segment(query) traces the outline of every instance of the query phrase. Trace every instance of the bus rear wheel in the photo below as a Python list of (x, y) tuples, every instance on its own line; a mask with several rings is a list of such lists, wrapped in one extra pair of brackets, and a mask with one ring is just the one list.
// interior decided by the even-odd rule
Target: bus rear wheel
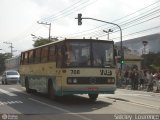
[(95, 102), (98, 97), (98, 94), (88, 94), (90, 101)]
[(26, 91), (27, 93), (31, 93), (31, 89), (29, 87), (29, 82), (27, 77), (25, 80), (25, 85)]
[(48, 97), (52, 100), (56, 100), (56, 97), (55, 92), (53, 87), (53, 83), (51, 79), (49, 79), (48, 82)]

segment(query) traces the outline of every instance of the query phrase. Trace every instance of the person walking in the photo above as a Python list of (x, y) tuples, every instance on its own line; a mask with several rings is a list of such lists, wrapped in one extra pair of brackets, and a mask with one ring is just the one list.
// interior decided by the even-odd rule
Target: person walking
[(148, 92), (153, 90), (153, 76), (151, 72), (149, 70), (146, 74), (147, 79), (148, 83), (148, 87), (147, 90)]
[(137, 69), (133, 69), (132, 73), (131, 71), (130, 79), (131, 77), (132, 88), (133, 90), (137, 90), (138, 88), (138, 80), (139, 76), (138, 71)]
[(139, 74), (139, 83), (140, 89), (141, 91), (144, 87), (144, 81), (145, 77), (144, 79), (144, 73), (142, 69)]

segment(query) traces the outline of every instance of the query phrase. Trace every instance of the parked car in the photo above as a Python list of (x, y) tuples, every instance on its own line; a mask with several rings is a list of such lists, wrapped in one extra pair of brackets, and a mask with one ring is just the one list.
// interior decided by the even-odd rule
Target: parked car
[(13, 70), (8, 70), (10, 71), (5, 71), (2, 76), (2, 84), (7, 84), (14, 83), (18, 83), (20, 78), (20, 75), (17, 71)]

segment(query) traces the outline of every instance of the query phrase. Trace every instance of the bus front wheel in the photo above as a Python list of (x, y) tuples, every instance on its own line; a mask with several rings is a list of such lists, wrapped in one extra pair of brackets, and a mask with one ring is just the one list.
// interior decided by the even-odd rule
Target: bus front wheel
[(88, 94), (89, 98), (92, 102), (95, 102), (98, 97), (98, 94)]

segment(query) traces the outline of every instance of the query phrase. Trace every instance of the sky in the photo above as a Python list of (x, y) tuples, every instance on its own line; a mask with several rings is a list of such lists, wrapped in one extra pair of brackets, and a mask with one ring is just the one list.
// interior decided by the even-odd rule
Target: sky
[(78, 13), (82, 13), (82, 17), (86, 17), (93, 18), (117, 24), (122, 28), (123, 37), (122, 40), (126, 40), (142, 36), (156, 33), (160, 33), (160, 0), (0, 0), (0, 52), (3, 53), (10, 52), (10, 46), (12, 42), (13, 48), (13, 55), (18, 55), (22, 51), (29, 49), (33, 47), (33, 42), (34, 38), (31, 34), (39, 37), (48, 38), (49, 32), (49, 25), (39, 24), (38, 25), (37, 21), (50, 24), (51, 22), (51, 38), (57, 37), (58, 39), (71, 38), (96, 38), (106, 40), (108, 39), (107, 33), (102, 31), (111, 29), (114, 31), (109, 34), (109, 39), (115, 41), (115, 42), (120, 41), (120, 35), (119, 28), (113, 25), (91, 20), (85, 19), (82, 20), (82, 25), (78, 26), (76, 17)]

